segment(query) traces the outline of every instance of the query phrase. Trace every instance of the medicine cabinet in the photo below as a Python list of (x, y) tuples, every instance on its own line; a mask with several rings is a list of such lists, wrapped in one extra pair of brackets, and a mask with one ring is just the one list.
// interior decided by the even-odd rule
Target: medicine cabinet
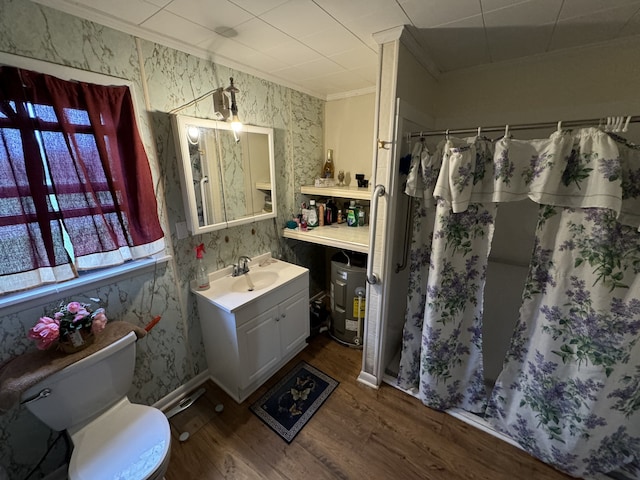
[(180, 177), (188, 229), (193, 235), (276, 217), (275, 166), (272, 128), (245, 125), (240, 132), (235, 132), (227, 122), (179, 115), (173, 115), (172, 121), (180, 173)]

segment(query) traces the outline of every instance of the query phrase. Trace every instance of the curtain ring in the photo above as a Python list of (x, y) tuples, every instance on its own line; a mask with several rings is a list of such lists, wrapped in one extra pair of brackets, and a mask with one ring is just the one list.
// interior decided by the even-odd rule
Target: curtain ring
[(449, 140), (450, 136), (449, 138), (449, 134), (450, 130), (448, 129), (446, 129), (445, 134), (445, 139), (448, 140)]
[(557, 132), (561, 133), (562, 131), (562, 121), (558, 121), (557, 126)]
[(626, 121), (622, 130), (622, 132), (627, 132), (628, 130), (629, 125), (631, 118), (631, 116), (627, 116)]
[(509, 126), (507, 123), (505, 126), (505, 133), (504, 135), (507, 139), (509, 135)]
[(477, 132), (477, 137), (481, 137), (481, 128), (483, 127), (479, 126)]

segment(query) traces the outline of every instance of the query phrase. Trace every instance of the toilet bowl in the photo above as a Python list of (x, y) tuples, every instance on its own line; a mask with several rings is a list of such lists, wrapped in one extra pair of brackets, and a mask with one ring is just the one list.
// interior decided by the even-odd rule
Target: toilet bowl
[(68, 474), (69, 480), (99, 480), (103, 479), (150, 480), (162, 479), (167, 469), (170, 455), (171, 432), (168, 420), (161, 411), (153, 407), (131, 403), (126, 395), (132, 381), (135, 364), (135, 333), (131, 332), (113, 343), (48, 377), (28, 390), (23, 395), (23, 401), (32, 413), (54, 430), (67, 430), (74, 447), (69, 461)]

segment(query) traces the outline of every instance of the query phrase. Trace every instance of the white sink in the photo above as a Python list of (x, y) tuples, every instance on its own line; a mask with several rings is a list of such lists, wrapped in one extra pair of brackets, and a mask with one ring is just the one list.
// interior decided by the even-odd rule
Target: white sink
[(232, 267), (230, 266), (209, 274), (210, 288), (206, 290), (197, 290), (193, 282), (191, 291), (228, 312), (232, 312), (283, 285), (303, 277), (304, 273), (308, 271), (306, 268), (280, 260), (271, 258), (270, 252), (253, 258), (249, 265), (249, 272), (236, 277), (232, 277)]
[(264, 289), (274, 284), (279, 276), (278, 272), (271, 270), (250, 270), (250, 271), (240, 276), (235, 278), (231, 286), (231, 290), (235, 292), (249, 292)]

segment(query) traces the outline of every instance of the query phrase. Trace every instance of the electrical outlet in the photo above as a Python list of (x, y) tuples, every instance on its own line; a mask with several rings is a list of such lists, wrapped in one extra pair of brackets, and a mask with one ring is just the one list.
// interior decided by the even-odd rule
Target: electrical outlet
[(183, 239), (188, 237), (187, 223), (185, 222), (177, 222), (176, 225), (176, 234), (178, 239)]

